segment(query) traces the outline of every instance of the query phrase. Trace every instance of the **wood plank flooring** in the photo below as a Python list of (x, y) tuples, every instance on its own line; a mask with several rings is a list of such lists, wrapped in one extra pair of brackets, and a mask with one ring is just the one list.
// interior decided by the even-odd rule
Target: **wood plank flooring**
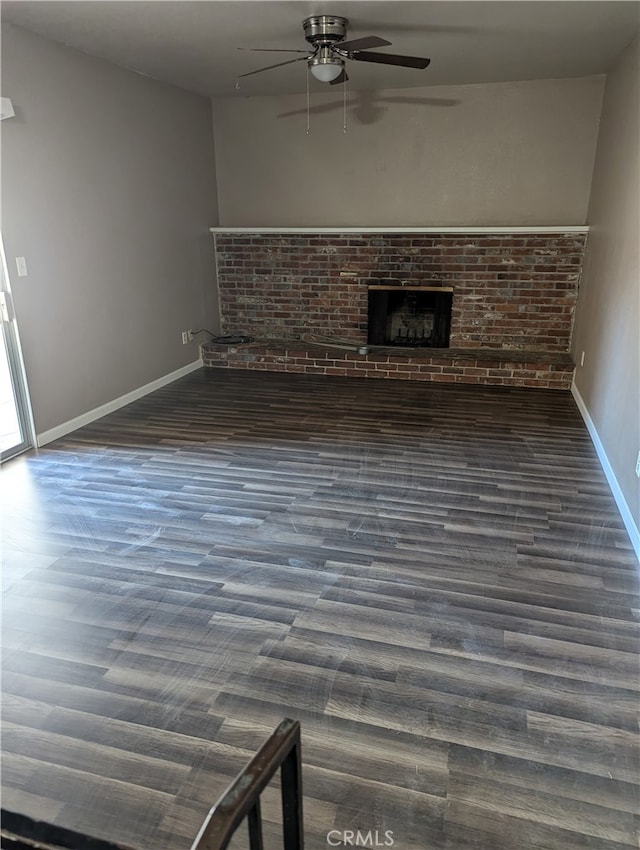
[[(397, 850), (635, 849), (638, 839), (638, 567), (583, 423), (568, 392), (203, 370), (4, 467), (3, 806), (148, 850), (187, 849), (210, 805), (284, 715), (302, 720), (307, 848), (327, 848), (347, 831), (366, 833), (360, 847), (391, 830)], [(276, 847), (277, 794), (271, 787), (266, 794), (267, 848)], [(233, 846), (247, 846), (244, 830)]]

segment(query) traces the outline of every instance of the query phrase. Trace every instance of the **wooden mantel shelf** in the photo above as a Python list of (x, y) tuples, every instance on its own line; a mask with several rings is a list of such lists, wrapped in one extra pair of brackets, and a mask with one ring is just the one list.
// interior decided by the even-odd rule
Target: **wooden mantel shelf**
[(474, 235), (505, 234), (553, 234), (588, 233), (590, 228), (585, 225), (549, 226), (509, 227), (502, 226), (484, 227), (477, 227), (473, 226), (461, 227), (355, 227), (348, 226), (342, 227), (211, 227), (209, 231), (213, 234), (266, 234), (315, 234), (319, 235), (346, 234), (448, 234)]

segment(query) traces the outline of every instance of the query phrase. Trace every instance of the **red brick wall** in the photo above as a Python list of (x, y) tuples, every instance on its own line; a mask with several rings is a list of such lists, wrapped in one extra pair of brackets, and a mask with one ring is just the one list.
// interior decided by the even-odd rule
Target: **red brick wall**
[(367, 285), (374, 283), (448, 285), (454, 288), (450, 346), (454, 348), (485, 348), (553, 352), (568, 351), (586, 238), (585, 234), (477, 235), (432, 234), (424, 235), (235, 235), (216, 235), (222, 326), (223, 334), (247, 333), (261, 339), (296, 340), (309, 333), (366, 342), (367, 330)]

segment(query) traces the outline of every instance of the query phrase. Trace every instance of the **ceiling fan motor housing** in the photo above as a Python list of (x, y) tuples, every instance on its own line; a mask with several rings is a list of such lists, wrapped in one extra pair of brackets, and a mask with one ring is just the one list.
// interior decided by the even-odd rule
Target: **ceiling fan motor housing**
[(310, 17), (304, 20), (303, 24), (306, 40), (314, 45), (331, 44), (345, 39), (348, 22), (346, 18), (330, 15), (319, 15)]

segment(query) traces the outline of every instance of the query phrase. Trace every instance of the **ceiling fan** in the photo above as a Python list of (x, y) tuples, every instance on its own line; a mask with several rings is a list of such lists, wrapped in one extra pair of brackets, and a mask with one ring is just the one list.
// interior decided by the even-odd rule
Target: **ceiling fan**
[(400, 55), (388, 53), (372, 52), (372, 48), (387, 46), (392, 43), (376, 36), (368, 36), (345, 42), (348, 19), (332, 15), (319, 15), (306, 18), (303, 22), (305, 38), (311, 45), (311, 50), (295, 50), (264, 48), (238, 48), (260, 52), (300, 53), (305, 55), (239, 75), (245, 77), (275, 68), (301, 61), (306, 61), (313, 76), (320, 81), (333, 85), (341, 83), (348, 79), (345, 67), (345, 60), (362, 61), (421, 69), (425, 68), (431, 63), (429, 58)]

